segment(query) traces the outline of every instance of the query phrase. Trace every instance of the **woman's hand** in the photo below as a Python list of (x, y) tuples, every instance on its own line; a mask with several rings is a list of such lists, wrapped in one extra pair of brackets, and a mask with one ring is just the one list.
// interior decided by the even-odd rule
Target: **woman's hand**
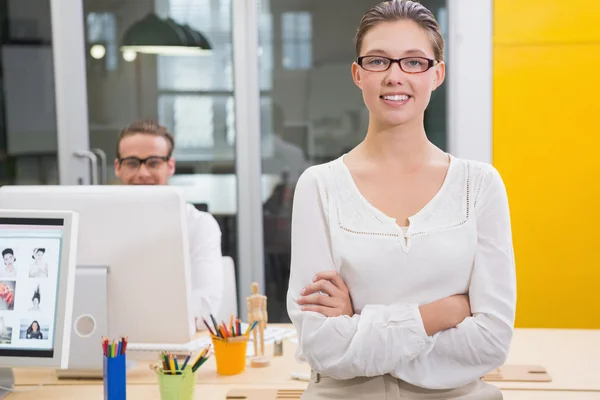
[(353, 316), (354, 312), (349, 291), (342, 279), (336, 271), (332, 270), (317, 273), (313, 279), (313, 283), (304, 288), (301, 292), (301, 297), (296, 302), (302, 306), (302, 311), (310, 311), (317, 312), (327, 317), (337, 317), (343, 315)]

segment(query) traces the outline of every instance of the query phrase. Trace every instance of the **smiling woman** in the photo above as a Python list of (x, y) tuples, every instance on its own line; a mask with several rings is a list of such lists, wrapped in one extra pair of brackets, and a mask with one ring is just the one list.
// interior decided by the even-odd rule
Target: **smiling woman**
[(497, 171), (489, 164), (459, 159), (437, 148), (425, 135), (424, 114), (433, 93), (444, 82), (443, 39), (432, 13), (419, 3), (406, 0), (392, 0), (376, 5), (363, 18), (356, 37), (357, 60), (352, 66), (352, 76), (370, 113), (366, 138), (350, 152), (329, 163), (311, 167), (300, 177), (295, 192), (292, 225), (291, 273), (287, 304), (289, 315), (299, 334), (299, 357), (307, 361), (314, 372), (303, 399), (320, 400), (339, 398), (367, 399), (432, 398), (480, 400), (502, 399), (500, 391), (479, 378), (504, 363), (512, 337), (516, 301), (515, 272), (508, 202), (503, 182)]
[[(377, 120), (381, 123), (401, 124), (409, 120), (414, 120), (416, 112), (424, 114), (433, 92), (443, 83), (445, 76), (445, 69), (443, 49), (444, 41), (436, 21), (428, 10), (417, 3), (406, 4), (403, 10), (392, 7), (381, 7), (375, 11), (364, 16), (356, 36), (356, 50), (357, 60), (352, 69), (354, 81), (362, 91), (364, 101), (371, 114), (371, 121)], [(400, 34), (403, 40), (390, 43), (390, 38)], [(402, 115), (397, 112), (399, 105), (404, 111)], [(397, 18), (403, 14), (406, 18)], [(419, 122), (423, 125), (423, 116)], [(391, 84), (395, 79), (396, 85)], [(389, 113), (394, 109), (394, 114)]]

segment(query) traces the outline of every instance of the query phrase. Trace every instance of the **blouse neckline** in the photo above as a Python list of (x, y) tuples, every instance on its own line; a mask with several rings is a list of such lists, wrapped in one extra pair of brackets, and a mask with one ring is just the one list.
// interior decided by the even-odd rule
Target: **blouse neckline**
[(413, 227), (413, 221), (433, 206), (436, 201), (442, 196), (451, 182), (456, 161), (455, 157), (448, 153), (445, 154), (449, 157), (449, 164), (444, 179), (440, 188), (430, 200), (418, 211), (414, 214), (408, 217), (409, 222), (408, 226), (402, 226), (398, 223), (397, 219), (386, 214), (372, 204), (363, 196), (356, 183), (348, 167), (344, 161), (345, 153), (338, 160), (344, 173), (350, 184), (352, 190), (363, 203), (377, 215), (384, 220), (386, 220), (393, 224), (403, 234), (407, 234)]

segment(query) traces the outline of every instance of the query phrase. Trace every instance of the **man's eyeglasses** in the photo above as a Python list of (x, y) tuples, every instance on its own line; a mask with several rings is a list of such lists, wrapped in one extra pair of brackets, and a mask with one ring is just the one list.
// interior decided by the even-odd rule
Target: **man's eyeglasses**
[(130, 156), (132, 157), (119, 158), (119, 164), (123, 167), (131, 170), (135, 170), (139, 169), (142, 164), (145, 164), (148, 169), (155, 169), (159, 168), (165, 164), (170, 158), (170, 156), (152, 156), (142, 159), (136, 157)]
[(407, 57), (398, 59), (394, 59), (382, 56), (362, 56), (357, 58), (357, 64), (367, 71), (376, 72), (382, 72), (388, 70), (393, 63), (398, 63), (398, 64), (403, 72), (411, 74), (422, 73), (439, 63), (439, 61), (422, 57)]

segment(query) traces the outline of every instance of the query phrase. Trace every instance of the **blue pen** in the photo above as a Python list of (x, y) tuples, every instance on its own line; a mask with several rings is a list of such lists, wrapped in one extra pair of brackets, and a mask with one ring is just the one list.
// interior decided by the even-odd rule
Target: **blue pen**
[(184, 362), (183, 366), (182, 366), (181, 370), (184, 371), (186, 367), (188, 362), (189, 362), (191, 355), (191, 353), (189, 353)]
[(245, 334), (246, 335), (247, 335), (253, 330), (256, 325), (257, 325), (258, 321), (254, 321), (254, 322), (251, 327), (249, 327)]

